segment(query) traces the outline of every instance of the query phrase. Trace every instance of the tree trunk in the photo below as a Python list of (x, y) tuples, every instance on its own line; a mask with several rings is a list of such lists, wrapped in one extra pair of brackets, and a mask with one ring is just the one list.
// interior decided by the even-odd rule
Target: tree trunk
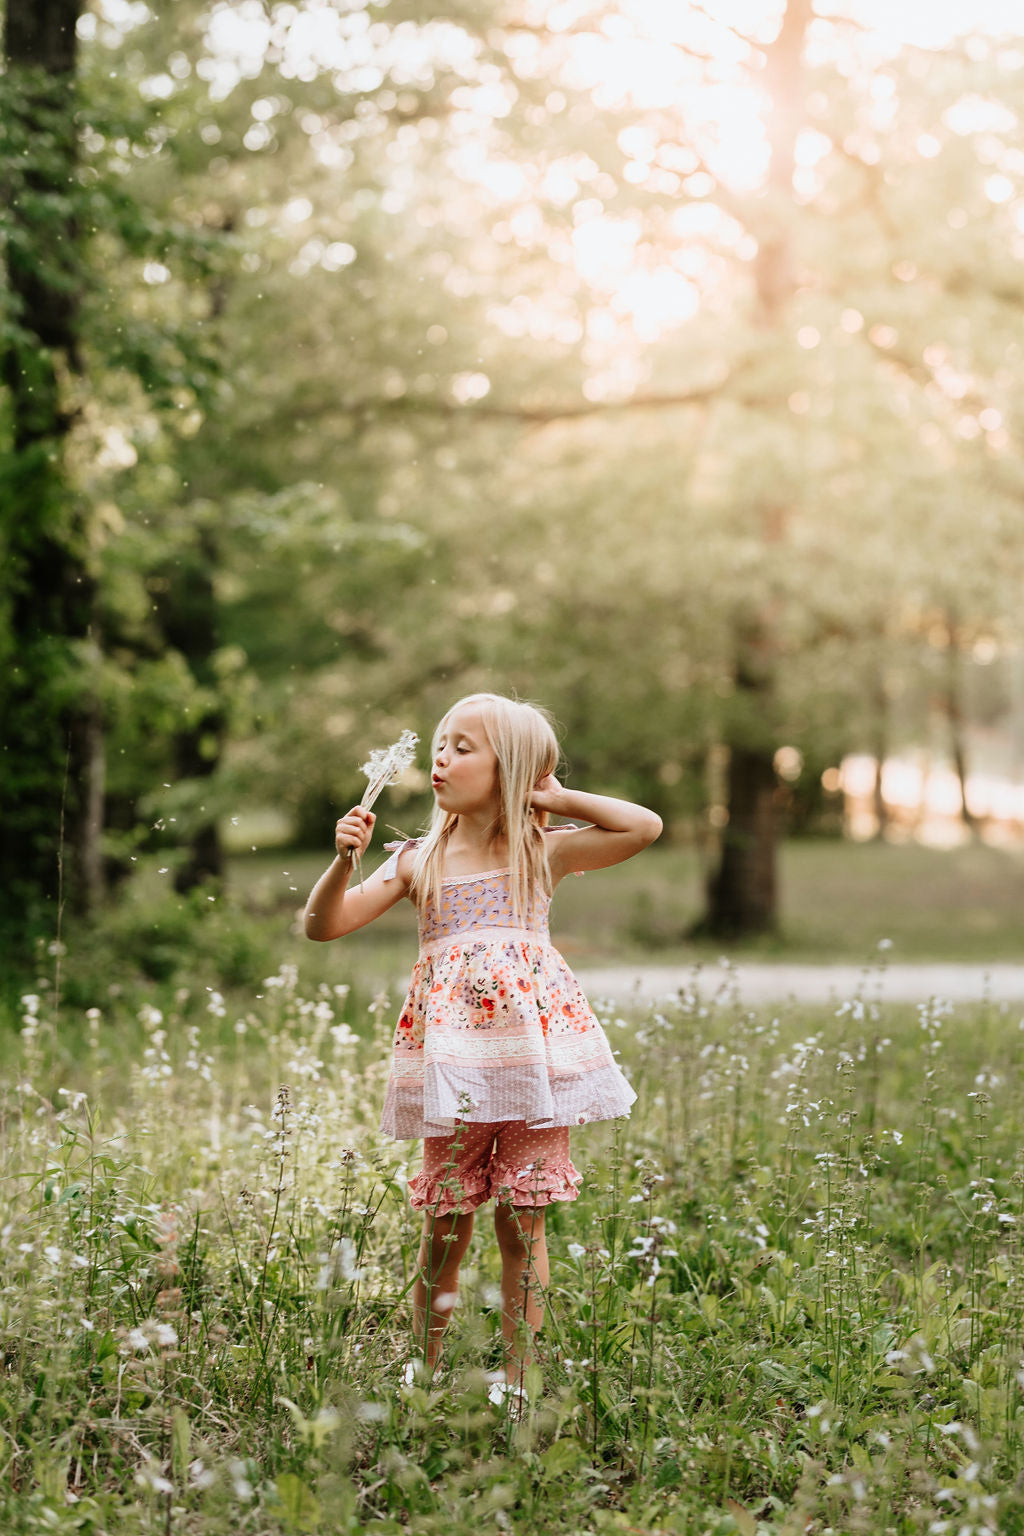
[(761, 751), (735, 746), (730, 753), (728, 821), (722, 835), (719, 863), (708, 883), (708, 913), (705, 931), (714, 937), (726, 939), (775, 930), (777, 920), (776, 831), (776, 779), (771, 760)]
[(878, 676), (875, 691), (875, 772), (873, 790), (873, 806), (876, 822), (875, 840), (884, 840), (889, 826), (889, 809), (884, 795), (883, 774), (889, 748), (889, 699), (883, 676)]
[[(164, 596), (157, 606), (166, 642), (180, 651), (198, 685), (216, 698), (222, 686), (215, 669), (215, 654), (220, 644), (220, 614), (214, 579), (222, 557), (214, 522), (204, 521), (198, 528), (194, 546), (166, 572), (160, 585)], [(217, 701), (177, 734), (175, 741), (176, 771), (180, 778), (212, 779), (221, 763), (227, 732), (226, 712)], [(183, 893), (212, 881), (220, 883), (225, 875), (225, 858), (216, 815), (212, 808), (205, 815), (201, 807), (190, 831), (188, 854), (175, 875), (175, 888)], [(225, 314), (228, 296), (228, 279), (223, 273), (209, 283), (208, 337)], [(211, 229), (226, 236), (234, 230), (234, 217), (225, 214)], [(186, 463), (186, 480), (196, 495), (195, 473)]]
[(954, 615), (946, 615), (947, 643), (946, 651), (945, 708), (949, 727), (952, 756), (959, 787), (962, 819), (965, 826), (973, 835), (977, 833), (978, 822), (969, 806), (966, 785), (968, 772), (965, 724), (961, 693), (959, 633)]
[[(769, 735), (775, 692), (773, 670), (763, 664), (772, 651), (772, 617), (761, 613), (740, 637), (735, 674), (736, 691), (747, 699), (742, 740), (730, 741), (727, 800), (729, 821), (722, 839), (718, 862), (708, 881), (706, 913), (692, 931), (723, 939), (773, 931), (777, 928), (776, 821), (774, 755), (778, 743)], [(766, 51), (770, 151), (769, 192), (773, 205), (759, 242), (755, 271), (758, 322), (763, 331), (780, 332), (795, 286), (788, 213), (791, 208), (796, 139), (802, 122), (802, 56), (805, 36), (812, 17), (810, 0), (788, 0), (779, 34)], [(762, 508), (762, 536), (767, 544), (785, 539), (786, 508), (767, 501)], [(750, 729), (750, 719), (762, 722), (760, 740)]]
[[(77, 22), (84, 0), (7, 0), (1, 118), (8, 178), (1, 192), (7, 205), (6, 277), (16, 324), (8, 328), (3, 364), (10, 424), (0, 488), (0, 546), (8, 582), (0, 624), (3, 742), (0, 775), (7, 814), (0, 846), (0, 923), (10, 937), (25, 941), (34, 928), (54, 926), (62, 861), (68, 872), (68, 895), (80, 909), (96, 901), (99, 887), (102, 778), (101, 721), (87, 666), (94, 600), (85, 509), (66, 481), (63, 452), (72, 421), (63, 380), (79, 371), (78, 314), (81, 283), (74, 205), (77, 165), (74, 88)], [(63, 860), (59, 843), (62, 823), (66, 839)]]
[[(214, 582), (219, 552), (212, 527), (200, 527), (194, 543), (163, 571), (153, 593), (160, 630), (168, 646), (180, 652), (201, 689), (215, 700), (220, 689), (213, 662), (219, 642), (219, 618)], [(175, 770), (178, 778), (196, 780), (210, 779), (220, 764), (225, 734), (224, 712), (219, 702), (212, 702), (178, 731), (175, 738)], [(225, 863), (215, 813), (200, 806), (191, 827), (187, 857), (175, 875), (175, 888), (184, 892), (210, 881), (221, 881)]]

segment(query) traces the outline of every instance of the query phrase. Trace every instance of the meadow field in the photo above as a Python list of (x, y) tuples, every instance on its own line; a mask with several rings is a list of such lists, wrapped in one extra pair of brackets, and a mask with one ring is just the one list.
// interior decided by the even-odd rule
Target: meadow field
[(220, 990), (204, 976), (118, 992), (88, 1010), (42, 982), (22, 998), (7, 1037), (0, 1114), (3, 1348), (0, 1414), (4, 1533), (79, 1532), (107, 1536), (373, 1532), (690, 1533), (933, 1533), (1024, 1532), (1024, 1019), (984, 1001), (956, 1012), (939, 997), (891, 1010), (873, 1000), (874, 973), (839, 1009), (750, 1011), (740, 1003), (728, 967), (711, 1002), (687, 988), (642, 1014), (595, 1001), (640, 1097), (630, 1120), (574, 1132), (574, 1158), (587, 1177), (580, 1201), (551, 1209), (549, 1311), (520, 1420), (487, 1400), (487, 1372), (499, 1364), (498, 1260), (488, 1221), (479, 1222), (442, 1369), (408, 1383), (410, 1297), (418, 1229), (405, 1201), (416, 1146), (382, 1141), (376, 1129), (395, 997), (369, 997), (340, 953), (330, 982), (312, 949), (309, 972), (288, 962), (254, 986)]
[[(1024, 847), (996, 848), (978, 840), (946, 851), (911, 842), (857, 843), (832, 839), (793, 839), (779, 847), (780, 932), (744, 941), (745, 958), (796, 962), (861, 961), (875, 953), (879, 939), (891, 939), (895, 956), (904, 961), (951, 960), (981, 963), (1022, 958), (1020, 913), (1024, 910)], [(721, 948), (714, 942), (695, 942), (686, 936), (704, 906), (702, 860), (693, 845), (658, 846), (636, 862), (562, 883), (552, 909), (552, 932), (573, 964), (635, 963), (645, 959), (716, 962)], [(271, 918), (276, 926), (272, 940), (280, 948), (283, 916), (301, 902), (330, 857), (326, 854), (269, 850), (232, 860), (231, 875), (236, 896), (258, 923)], [(415, 949), (415, 913), (406, 902), (370, 927), (346, 940), (346, 961), (364, 978), (407, 974)], [(303, 940), (287, 957), (309, 963), (308, 946)]]

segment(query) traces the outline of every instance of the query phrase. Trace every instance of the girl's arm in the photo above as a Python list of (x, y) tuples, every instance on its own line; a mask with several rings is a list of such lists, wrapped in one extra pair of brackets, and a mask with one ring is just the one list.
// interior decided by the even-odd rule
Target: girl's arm
[(371, 812), (358, 805), (336, 824), (336, 844), (338, 855), (313, 888), (304, 910), (304, 929), (307, 937), (317, 941), (327, 941), (350, 933), (368, 924), (398, 902), (408, 892), (408, 865), (406, 860), (399, 860), (399, 874), (386, 882), (381, 868), (350, 892), (348, 886), (354, 865), (346, 850), (352, 849), (361, 857), (369, 846), (376, 817)]
[(555, 883), (570, 872), (607, 867), (626, 860), (653, 842), (662, 832), (662, 820), (656, 813), (627, 801), (563, 788), (553, 775), (547, 775), (534, 789), (530, 803), (537, 809), (569, 818), (590, 821), (591, 826), (549, 838), (549, 859), (552, 879)]

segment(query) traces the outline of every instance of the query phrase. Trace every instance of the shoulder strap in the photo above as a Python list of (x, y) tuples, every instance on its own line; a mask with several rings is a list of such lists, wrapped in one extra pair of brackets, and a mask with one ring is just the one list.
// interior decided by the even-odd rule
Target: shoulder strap
[(382, 877), (385, 882), (397, 878), (399, 858), (405, 850), (414, 848), (419, 845), (419, 839), (409, 839), (404, 841), (393, 841), (383, 844), (384, 850), (391, 853), (391, 857), (382, 868)]

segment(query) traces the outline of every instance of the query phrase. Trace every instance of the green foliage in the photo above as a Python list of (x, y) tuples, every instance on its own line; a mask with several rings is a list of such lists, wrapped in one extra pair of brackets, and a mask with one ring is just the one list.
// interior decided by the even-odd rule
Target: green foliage
[[(612, 86), (614, 43), (586, 8), (569, 30), (528, 27), (492, 0), (376, 9), (306, 7), (232, 29), (197, 0), (85, 19), (80, 30), (75, 175), (23, 225), (0, 213), (9, 251), (76, 285), (82, 375), (67, 381), (66, 477), (47, 505), (63, 534), (72, 520), (96, 591), (109, 781), (109, 855), (120, 860), (165, 782), (177, 785), (183, 836), (201, 835), (203, 811), (273, 801), (304, 831), (352, 795), (353, 764), (393, 724), (426, 730), (455, 692), (486, 685), (544, 701), (561, 720), (577, 781), (646, 799), (670, 821), (711, 834), (722, 797), (719, 744), (794, 745), (818, 776), (849, 750), (919, 744), (958, 703), (990, 724), (1006, 711), (972, 654), (1007, 655), (1019, 636), (1020, 476), (1012, 450), (1020, 367), (1011, 326), (1020, 299), (1015, 198), (986, 195), (987, 177), (1017, 175), (1019, 80), (996, 46), (952, 46), (922, 73), (916, 53), (880, 56), (873, 32), (820, 18), (799, 93), (807, 164), (794, 197), (767, 199), (723, 152), (709, 79), (721, 71), (738, 91), (761, 92), (760, 50), (704, 16), (714, 66), (678, 50), (677, 110)], [(757, 253), (778, 236), (791, 252), (795, 291), (771, 327), (757, 314)], [(9, 111), (1, 174), (24, 190), (57, 152), (51, 135), (27, 136)], [(761, 635), (768, 690), (753, 698), (735, 686), (737, 644)], [(690, 280), (699, 306), (690, 320), (674, 319), (644, 282)], [(585, 260), (588, 235), (605, 220), (610, 242), (628, 235), (632, 264)], [(985, 131), (955, 126), (976, 100), (1002, 105)], [(366, 50), (301, 45), (312, 21)], [(0, 327), (12, 346), (21, 334), (10, 288), (0, 294)], [(79, 231), (73, 252), (48, 238), (59, 215)], [(818, 824), (816, 783), (798, 796), (804, 825)], [(0, 443), (0, 478), (27, 467)], [(0, 611), (0, 657), (11, 652), (10, 610)], [(603, 89), (580, 63), (602, 59)]]

